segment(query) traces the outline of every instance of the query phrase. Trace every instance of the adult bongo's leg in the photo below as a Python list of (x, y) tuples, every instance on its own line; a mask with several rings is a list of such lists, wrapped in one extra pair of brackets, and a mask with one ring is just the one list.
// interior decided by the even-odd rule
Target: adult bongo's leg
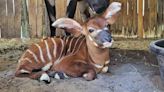
[(50, 23), (49, 27), (50, 25), (50, 36), (52, 37), (56, 35), (56, 28), (52, 26), (52, 24), (56, 19), (56, 12), (55, 1), (53, 0), (45, 0), (45, 3), (48, 15)]

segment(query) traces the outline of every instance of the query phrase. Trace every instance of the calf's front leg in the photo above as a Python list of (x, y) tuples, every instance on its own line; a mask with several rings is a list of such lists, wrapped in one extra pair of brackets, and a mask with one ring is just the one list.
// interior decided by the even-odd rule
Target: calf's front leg
[(109, 60), (107, 61), (106, 61), (104, 66), (101, 71), (102, 73), (106, 73), (109, 72), (109, 66), (110, 60)]

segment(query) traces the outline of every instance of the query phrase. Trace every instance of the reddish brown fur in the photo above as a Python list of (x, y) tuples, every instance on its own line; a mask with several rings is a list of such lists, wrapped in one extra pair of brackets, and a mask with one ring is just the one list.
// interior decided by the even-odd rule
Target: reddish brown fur
[[(56, 71), (63, 72), (69, 75), (69, 76), (76, 77), (82, 76), (85, 73), (92, 73), (90, 74), (94, 76), (90, 76), (92, 80), (93, 79), (94, 79), (96, 75), (96, 72), (93, 65), (92, 66), (91, 62), (94, 63), (90, 58), (88, 55), (88, 52), (86, 44), (84, 37), (82, 37), (78, 43), (78, 44), (82, 43), (78, 52), (73, 55), (73, 54), (69, 56), (70, 53), (73, 50), (73, 48), (70, 49), (70, 52), (68, 51), (68, 53), (64, 53), (67, 52), (67, 51), (61, 51), (61, 43), (60, 38), (54, 38), (56, 42), (57, 46), (57, 57), (53, 57), (52, 61), (49, 61), (46, 50), (44, 49), (46, 48), (44, 42), (44, 41), (39, 42), (38, 45), (41, 46), (43, 52), (44, 58), (46, 61), (46, 63), (45, 64), (41, 62), (40, 55), (38, 49), (35, 45), (32, 45), (29, 49), (35, 53), (38, 58), (39, 62), (40, 63), (34, 63), (36, 62), (32, 56), (27, 52), (25, 52), (25, 55), (21, 58), (25, 58), (27, 57), (31, 59), (33, 61), (32, 64), (31, 64), (25, 60), (26, 61), (21, 61), (18, 67), (18, 69), (16, 73), (16, 76), (21, 77), (25, 77), (18, 71), (22, 69), (22, 68), (27, 70), (31, 72), (32, 73), (27, 76), (28, 77), (36, 79), (44, 72), (42, 71), (35, 73), (32, 72), (32, 69), (39, 69), (43, 67), (47, 64), (47, 63), (52, 62), (54, 63), (55, 61), (59, 56), (62, 52), (62, 56), (64, 56), (64, 54), (68, 54), (62, 59), (61, 63), (57, 64), (53, 64), (53, 65), (50, 70), (51, 71)], [(54, 45), (52, 43), (51, 39), (49, 38), (45, 40), (48, 42), (50, 48), (51, 54), (51, 55), (54, 53), (52, 53)], [(72, 37), (71, 36), (68, 40), (67, 44), (63, 45), (65, 46), (64, 50), (65, 50), (69, 49), (67, 48), (72, 39)], [(75, 44), (75, 41), (78, 39), (76, 38), (75, 37), (72, 43), (73, 44)], [(75, 49), (78, 49), (77, 46)], [(76, 51), (78, 50), (74, 50)]]
[[(58, 24), (63, 25), (58, 28), (68, 27), (67, 31), (71, 32), (74, 34), (81, 33), (86, 36), (80, 37), (70, 37), (52, 38), (48, 38), (44, 40), (43, 40), (37, 44), (41, 48), (43, 57), (45, 61), (44, 63), (41, 57), (39, 49), (36, 45), (32, 45), (25, 53), (21, 58), (16, 72), (16, 76), (21, 77), (29, 77), (34, 79), (38, 79), (44, 73), (53, 71), (62, 72), (63, 72), (70, 76), (75, 77), (79, 77), (83, 76), (86, 80), (92, 80), (96, 77), (96, 73), (103, 71), (104, 73), (103, 69), (109, 64), (109, 53), (109, 48), (101, 48), (101, 46), (96, 46), (94, 41), (89, 38), (91, 35), (88, 30), (88, 27), (92, 27), (96, 30), (104, 29), (109, 22), (109, 25), (111, 20), (112, 20), (111, 24), (114, 23), (115, 18), (115, 14), (114, 12), (114, 17), (111, 17), (111, 13), (116, 11), (109, 12), (111, 11), (110, 6), (105, 13), (101, 16), (93, 18), (92, 18), (82, 26), (81, 26), (76, 22), (73, 20), (64, 18), (60, 20), (58, 20), (56, 26), (58, 26)], [(115, 3), (112, 5), (117, 7), (112, 7), (112, 9), (115, 8), (117, 13), (121, 5), (119, 3)], [(52, 60), (49, 60), (48, 53), (46, 47), (45, 41), (47, 42)], [(34, 56), (34, 55), (30, 53), (32, 52), (36, 55), (37, 59)], [(57, 45), (54, 45), (53, 40), (53, 38), (56, 44)], [(48, 64), (50, 64), (50, 67), (48, 67)], [(22, 71), (26, 73), (26, 74), (22, 73)], [(31, 60), (31, 63), (28, 61)], [(36, 61), (38, 58), (38, 62)], [(110, 12), (110, 14), (107, 13)], [(109, 14), (109, 19), (108, 17)], [(28, 51), (30, 50), (31, 52)]]

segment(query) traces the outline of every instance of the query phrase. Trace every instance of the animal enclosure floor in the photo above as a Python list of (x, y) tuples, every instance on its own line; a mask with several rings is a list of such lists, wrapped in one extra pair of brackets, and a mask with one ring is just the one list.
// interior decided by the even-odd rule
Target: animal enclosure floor
[(15, 68), (16, 68), (17, 61), (21, 55), (24, 50), (27, 49), (28, 45), (32, 43), (33, 42), (37, 42), (38, 40), (27, 41), (23, 42), (18, 39), (7, 40), (5, 39), (1, 39), (0, 42), (0, 92), (164, 92), (164, 87), (161, 82), (159, 74), (159, 67), (156, 59), (154, 55), (153, 55), (148, 51), (148, 47), (150, 43), (152, 40), (145, 40), (139, 39), (141, 40), (123, 39), (116, 39), (113, 46), (110, 50), (111, 57), (110, 70), (109, 68), (110, 73), (100, 74), (98, 74), (97, 79), (96, 79), (92, 81), (87, 81), (82, 78), (74, 78), (62, 80), (58, 80), (52, 79), (52, 83), (48, 84), (27, 78), (18, 78), (14, 77)]

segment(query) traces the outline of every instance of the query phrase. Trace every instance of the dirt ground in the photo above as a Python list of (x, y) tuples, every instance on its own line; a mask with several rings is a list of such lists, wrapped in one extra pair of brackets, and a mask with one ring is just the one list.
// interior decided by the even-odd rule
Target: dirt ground
[(159, 67), (156, 59), (154, 55), (153, 55), (148, 51), (148, 47), (150, 43), (153, 39), (136, 39), (116, 39), (112, 48), (110, 48), (111, 58), (111, 62), (109, 72), (110, 70), (110, 73), (102, 74), (98, 74), (98, 78), (92, 81), (85, 81), (84, 79), (80, 78), (73, 78), (69, 79), (61, 80), (52, 79), (52, 83), (48, 84), (27, 78), (18, 78), (14, 77), (15, 68), (16, 68), (17, 61), (25, 49), (27, 49), (30, 44), (38, 41), (37, 39), (22, 41), (18, 39), (6, 40), (8, 39), (1, 39), (0, 42), (0, 92), (164, 92), (164, 88), (160, 79), (159, 72)]

